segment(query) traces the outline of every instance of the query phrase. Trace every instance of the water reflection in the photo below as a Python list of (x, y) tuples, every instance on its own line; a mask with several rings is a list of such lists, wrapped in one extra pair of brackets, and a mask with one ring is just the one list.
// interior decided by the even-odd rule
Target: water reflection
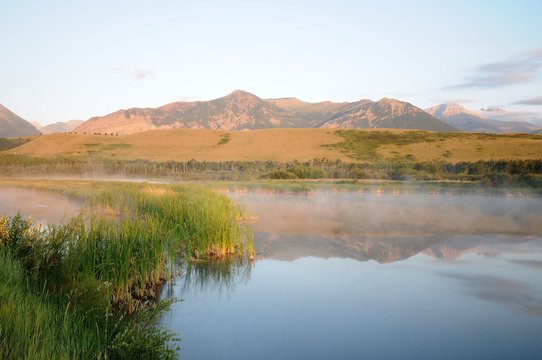
[(34, 223), (58, 223), (66, 221), (79, 213), (82, 206), (81, 202), (71, 199), (63, 195), (55, 193), (15, 187), (0, 187), (0, 215), (14, 216), (19, 212), (25, 216), (31, 215), (33, 219)]
[(349, 257), (361, 260), (373, 259), (383, 263), (400, 260), (426, 250), (435, 256), (448, 259), (493, 240), (486, 235), (490, 234), (514, 236), (512, 242), (521, 242), (533, 234), (542, 234), (542, 222), (540, 218), (542, 203), (539, 198), (519, 198), (438, 194), (342, 193), (324, 191), (307, 194), (286, 194), (239, 192), (229, 194), (232, 198), (247, 207), (248, 211), (259, 219), (252, 226), (255, 233), (256, 252), (267, 257), (292, 260), (304, 256), (337, 257)]
[(523, 281), (509, 279), (485, 274), (465, 274), (443, 273), (443, 276), (457, 280), (468, 294), (477, 298), (487, 301), (499, 303), (514, 310), (522, 312), (530, 316), (542, 317), (542, 296), (537, 295), (530, 285)]
[(542, 270), (542, 260), (530, 260), (527, 259), (523, 260), (512, 260), (513, 263), (531, 267), (540, 270)]
[(370, 193), (317, 191), (309, 193), (282, 193), (245, 191), (228, 194), (259, 219), (251, 224), (258, 258), (253, 266), (233, 261), (221, 263), (193, 263), (173, 288), (172, 295), (183, 298), (185, 302), (174, 304), (162, 320), (163, 325), (176, 331), (183, 338), (181, 356), (193, 359), (244, 359), (267, 358), (296, 359), (302, 358), (319, 359), (339, 358), (422, 359), (527, 359), (542, 358), (542, 345), (538, 339), (542, 329), (542, 284), (539, 279), (542, 260), (542, 202), (539, 198), (495, 197), (471, 195)]
[(191, 290), (200, 291), (206, 291), (206, 289), (217, 289), (219, 293), (228, 292), (233, 290), (235, 286), (249, 281), (251, 273), (254, 263), (244, 258), (236, 257), (225, 257), (227, 258), (205, 261), (189, 261), (182, 265), (181, 277), (178, 279), (182, 283), (181, 292), (185, 293)]

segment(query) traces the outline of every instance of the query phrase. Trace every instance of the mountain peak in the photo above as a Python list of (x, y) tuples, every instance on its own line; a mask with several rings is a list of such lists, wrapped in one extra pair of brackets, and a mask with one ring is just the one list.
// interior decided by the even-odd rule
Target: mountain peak
[(257, 96), (249, 92), (243, 90), (237, 89), (224, 97), (226, 98), (234, 98), (232, 97), (239, 98), (255, 98), (260, 99)]
[(442, 104), (436, 105), (435, 106), (425, 109), (425, 111), (434, 116), (441, 119), (443, 118), (465, 114), (470, 115), (477, 116), (477, 114), (473, 112), (468, 110), (460, 104), (456, 103), (446, 103)]
[(333, 116), (321, 126), (328, 128), (388, 128), (411, 129), (438, 131), (456, 131), (455, 128), (428, 114), (422, 110), (409, 103), (385, 97), (376, 102), (368, 100), (362, 100), (358, 102), (348, 104), (342, 107), (338, 116)]
[(425, 109), (426, 112), (461, 130), (471, 132), (495, 133), (518, 132), (534, 132), (537, 128), (536, 126), (527, 122), (520, 122), (514, 123), (500, 120), (493, 118), (499, 115), (503, 115), (500, 108), (497, 108), (497, 111), (491, 107), (487, 109), (481, 109), (482, 113), (471, 111), (456, 103), (450, 103), (448, 104), (441, 104)]
[(382, 98), (376, 102), (377, 104), (386, 105), (394, 105), (405, 104), (405, 102), (396, 99), (385, 97)]
[(396, 101), (398, 101), (387, 97), (382, 97), (381, 99), (376, 102), (385, 103), (387, 103)]

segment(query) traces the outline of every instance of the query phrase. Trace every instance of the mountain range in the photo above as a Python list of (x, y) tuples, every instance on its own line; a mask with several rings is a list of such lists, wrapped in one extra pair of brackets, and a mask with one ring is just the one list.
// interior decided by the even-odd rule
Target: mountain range
[[(442, 120), (448, 124), (457, 128), (463, 131), (472, 132), (495, 133), (504, 133), (517, 132), (530, 133), (540, 131), (540, 128), (528, 122), (522, 121), (504, 121), (496, 120), (484, 117), (477, 113), (466, 109), (458, 104), (452, 103), (450, 104), (441, 104), (425, 109), (426, 112)], [(504, 110), (498, 110), (500, 114)]]
[(384, 98), (376, 102), (365, 100), (354, 102), (336, 103), (332, 102), (310, 103), (301, 101), (295, 98), (263, 99), (245, 91), (237, 90), (226, 96), (208, 101), (182, 102), (171, 103), (158, 108), (136, 108), (121, 110), (105, 116), (92, 118), (75, 129), (79, 133), (108, 133), (129, 134), (147, 130), (179, 128), (202, 128), (218, 130), (246, 130), (266, 128), (303, 128), (312, 127), (335, 128), (386, 128), (417, 129), (437, 131), (457, 131), (457, 129), (441, 120), (408, 103), (397, 100)]
[(117, 111), (107, 115), (94, 117), (86, 121), (75, 120), (36, 127), (0, 105), (0, 137), (13, 137), (71, 131), (90, 134), (99, 133), (126, 135), (148, 130), (163, 129), (188, 128), (222, 130), (248, 130), (268, 128), (328, 128), (332, 129), (353, 128), (381, 128), (414, 129), (436, 131), (457, 131), (495, 133), (522, 132), (527, 133), (540, 133), (541, 128), (525, 121), (501, 121), (489, 117), (502, 115), (492, 111), (474, 112), (466, 109), (458, 104), (441, 104), (423, 110), (407, 102), (386, 98), (376, 101), (365, 99), (353, 102), (333, 102), (329, 101), (315, 103), (305, 102), (293, 97), (286, 98), (264, 99), (245, 91), (237, 90), (228, 95), (209, 101), (175, 102), (156, 108), (133, 108)]

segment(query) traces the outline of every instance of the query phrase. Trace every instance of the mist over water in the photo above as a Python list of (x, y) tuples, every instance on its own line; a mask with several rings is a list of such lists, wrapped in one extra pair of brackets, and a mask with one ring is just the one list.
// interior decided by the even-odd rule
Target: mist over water
[(31, 215), (34, 223), (48, 224), (65, 222), (75, 216), (80, 212), (82, 206), (81, 202), (71, 199), (63, 195), (55, 193), (15, 187), (0, 187), (0, 215), (14, 216), (19, 212), (25, 217)]
[[(305, 193), (252, 190), (248, 191), (231, 191), (226, 194), (247, 209), (253, 220), (254, 244), (259, 258), (252, 263), (233, 258), (223, 262), (197, 263), (186, 266), (174, 285), (163, 290), (163, 297), (175, 296), (185, 301), (174, 304), (161, 320), (162, 324), (178, 333), (182, 339), (180, 356), (190, 359), (243, 359), (266, 358), (357, 359), (362, 358), (401, 359), (407, 358), (430, 359), (542, 359), (542, 280), (542, 199), (537, 197), (491, 196), (475, 194), (368, 192), (318, 190)], [(82, 204), (59, 194), (12, 187), (0, 187), (0, 213), (13, 216), (19, 211), (26, 216), (31, 214), (35, 223), (56, 223), (65, 221), (79, 213)]]
[[(479, 243), (494, 242), (495, 237), (487, 237), (488, 234), (505, 235), (520, 241), (533, 235), (542, 234), (542, 202), (540, 198), (526, 197), (497, 197), (477, 195), (465, 195), (413, 193), (371, 193), (319, 191), (308, 194), (261, 192), (238, 192), (228, 194), (232, 199), (246, 206), (250, 214), (258, 218), (252, 225), (255, 235), (255, 244), (258, 254), (279, 259), (290, 259), (311, 255), (323, 257), (345, 257), (377, 260), (381, 262), (387, 262), (410, 256), (426, 249), (437, 256), (445, 257), (448, 255), (431, 246), (439, 244), (449, 248), (453, 242), (458, 249), (477, 247)], [(378, 246), (381, 252), (396, 249), (396, 258), (382, 259), (378, 257)], [(376, 252), (371, 255), (371, 248)]]
[(227, 193), (236, 202), (244, 205), (256, 220), (251, 225), (255, 234), (254, 244), (259, 257), (254, 263), (234, 264), (228, 269), (216, 264), (194, 264), (165, 295), (183, 298), (162, 319), (163, 324), (179, 333), (182, 339), (180, 356), (191, 359), (243, 359), (266, 358), (356, 359), (363, 358), (398, 359), (412, 358), (425, 359), (542, 359), (542, 345), (539, 340), (542, 329), (542, 202), (540, 198), (530, 197), (412, 193), (349, 192), (317, 191), (306, 193), (288, 193), (263, 190), (240, 191)]

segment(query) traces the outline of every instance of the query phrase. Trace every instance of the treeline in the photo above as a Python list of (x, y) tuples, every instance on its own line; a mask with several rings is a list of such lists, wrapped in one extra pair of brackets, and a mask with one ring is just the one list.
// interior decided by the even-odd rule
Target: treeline
[(452, 163), (443, 161), (423, 162), (349, 163), (344, 163), (340, 161), (316, 161), (302, 163), (296, 162), (278, 164), (279, 168), (269, 173), (268, 177), (274, 179), (309, 179), (326, 178), (404, 180), (448, 180), (479, 181), (482, 185), (489, 186), (523, 185), (537, 187), (542, 187), (542, 160), (494, 160)]
[(263, 161), (244, 162), (240, 161), (209, 162), (192, 160), (184, 162), (173, 161), (159, 162), (144, 160), (87, 159), (76, 157), (36, 158), (18, 155), (1, 155), (0, 160), (0, 176), (31, 175), (70, 175), (93, 176), (107, 175), (175, 178), (186, 180), (245, 180), (268, 179), (373, 179), (396, 180), (449, 180), (478, 181), (485, 186), (495, 186), (518, 185), (537, 187), (542, 187), (542, 160), (492, 160), (454, 163), (442, 161), (419, 162), (352, 163), (322, 158), (304, 162), (298, 161), (283, 162)]
[(0, 151), (2, 151), (17, 147), (18, 146), (25, 144), (25, 143), (30, 141), (30, 138), (24, 138), (18, 137), (20, 138), (0, 138)]

